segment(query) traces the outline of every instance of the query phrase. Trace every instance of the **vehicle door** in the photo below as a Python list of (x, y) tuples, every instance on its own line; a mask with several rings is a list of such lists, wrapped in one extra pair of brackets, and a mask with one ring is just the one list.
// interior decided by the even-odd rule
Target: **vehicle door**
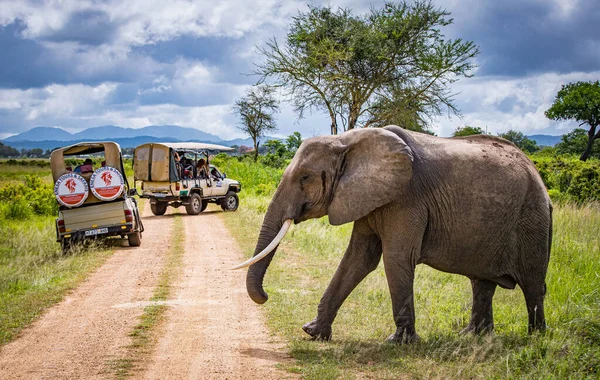
[(222, 174), (218, 170), (216, 167), (210, 166), (210, 175), (212, 183), (212, 196), (223, 196), (227, 193), (227, 189), (224, 182), (224, 178)]

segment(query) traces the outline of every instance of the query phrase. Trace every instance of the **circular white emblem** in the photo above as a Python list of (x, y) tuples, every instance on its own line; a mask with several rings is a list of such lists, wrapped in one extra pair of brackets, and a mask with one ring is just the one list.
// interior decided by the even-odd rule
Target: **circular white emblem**
[(90, 179), (90, 184), (91, 192), (99, 199), (105, 201), (110, 201), (115, 199), (121, 195), (124, 190), (124, 179), (122, 174), (116, 169), (112, 167), (106, 166), (98, 169), (93, 173)]
[(54, 193), (58, 202), (64, 206), (69, 207), (77, 207), (84, 203), (89, 194), (89, 189), (86, 180), (80, 175), (76, 173), (66, 173), (57, 180), (54, 187)]

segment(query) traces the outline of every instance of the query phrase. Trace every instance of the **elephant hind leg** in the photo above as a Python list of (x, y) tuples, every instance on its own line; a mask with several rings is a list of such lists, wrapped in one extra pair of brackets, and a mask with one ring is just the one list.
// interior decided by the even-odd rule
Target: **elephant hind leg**
[(471, 279), (473, 294), (473, 302), (470, 323), (465, 329), (461, 331), (462, 334), (469, 333), (479, 334), (493, 331), (494, 328), (492, 302), (497, 284), (491, 281)]
[(537, 280), (534, 278), (527, 278), (518, 283), (521, 288), (522, 288), (527, 306), (528, 316), (528, 329), (529, 333), (536, 331), (543, 331), (546, 329), (546, 325), (544, 311), (544, 301), (546, 290), (546, 283), (542, 280)]

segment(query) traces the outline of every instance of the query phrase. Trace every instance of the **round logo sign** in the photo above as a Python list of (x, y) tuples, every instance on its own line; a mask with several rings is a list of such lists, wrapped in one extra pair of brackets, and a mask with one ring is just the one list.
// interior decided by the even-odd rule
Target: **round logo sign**
[(76, 173), (66, 173), (57, 180), (54, 187), (54, 193), (58, 202), (64, 206), (69, 207), (77, 207), (84, 203), (89, 194), (88, 184), (82, 176)]
[(110, 201), (115, 199), (121, 195), (124, 190), (124, 179), (122, 174), (116, 169), (112, 167), (106, 166), (98, 169), (93, 173), (90, 179), (90, 188), (95, 197), (104, 201)]

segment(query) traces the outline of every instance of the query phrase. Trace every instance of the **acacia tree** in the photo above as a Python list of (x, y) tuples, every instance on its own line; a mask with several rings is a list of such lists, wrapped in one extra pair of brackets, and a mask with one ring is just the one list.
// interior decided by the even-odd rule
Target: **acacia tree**
[(465, 125), (464, 127), (457, 127), (455, 131), (453, 132), (452, 136), (455, 137), (466, 136), (482, 134), (486, 134), (486, 133), (482, 128), (478, 127), (473, 127)]
[(238, 128), (250, 136), (253, 142), (254, 148), (254, 159), (256, 163), (258, 157), (259, 139), (264, 136), (267, 131), (272, 131), (276, 130), (276, 123), (273, 115), (279, 111), (279, 103), (275, 96), (275, 88), (267, 85), (259, 85), (249, 89), (244, 97), (236, 101), (233, 107), (233, 111), (239, 115), (240, 121)]
[(266, 58), (254, 72), (262, 77), (259, 82), (269, 77), (276, 77), (276, 85), (285, 88), (299, 117), (311, 109), (324, 110), (329, 114), (331, 121), (331, 133), (336, 134), (341, 126), (343, 130), (380, 125), (398, 116), (397, 110), (402, 109), (408, 120), (424, 120), (445, 110), (452, 113), (459, 113), (447, 86), (461, 77), (468, 77), (475, 66), (472, 60), (480, 51), (471, 41), (445, 39), (439, 28), (452, 24), (448, 12), (434, 7), (431, 1), (419, 0), (413, 3), (404, 2), (396, 3), (386, 2), (381, 9), (372, 9), (366, 16), (354, 16), (349, 9), (333, 10), (329, 7), (309, 7), (309, 11), (294, 18), (284, 44), (272, 39), (259, 52)]
[(581, 161), (586, 161), (589, 157), (593, 147), (595, 139), (600, 138), (600, 130), (595, 131), (600, 124), (600, 81), (592, 81), (584, 82), (580, 81), (563, 85), (557, 94), (554, 102), (550, 108), (545, 112), (546, 117), (553, 120), (575, 120), (579, 122), (580, 127), (587, 124), (589, 128), (587, 132), (588, 140), (586, 148), (580, 158)]

